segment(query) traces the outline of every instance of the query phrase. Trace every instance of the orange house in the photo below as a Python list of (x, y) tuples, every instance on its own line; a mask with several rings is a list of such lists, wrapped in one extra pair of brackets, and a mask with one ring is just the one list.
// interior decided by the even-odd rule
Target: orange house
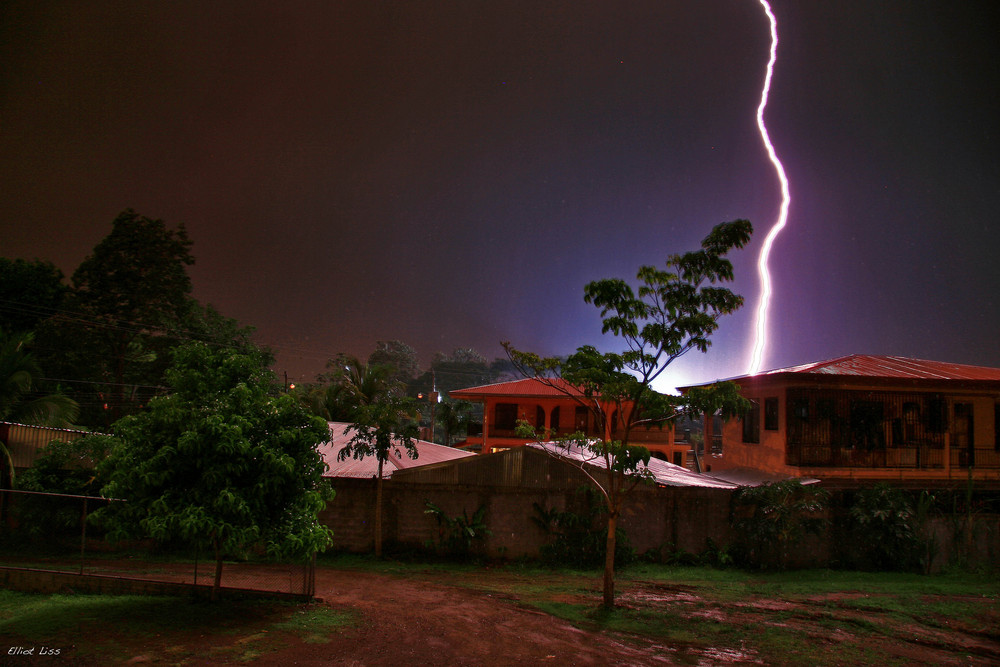
[[(515, 431), (519, 421), (526, 421), (552, 438), (582, 432), (593, 437), (614, 440), (618, 431), (601, 433), (589, 409), (580, 402), (586, 399), (577, 388), (561, 380), (552, 380), (557, 386), (532, 378), (450, 391), (449, 397), (483, 404), (483, 424), (471, 427), (465, 446), (483, 453), (492, 453), (524, 445), (535, 440), (518, 437)], [(675, 443), (673, 429), (668, 426), (637, 427), (631, 431), (631, 444), (646, 446), (654, 456), (683, 466), (690, 447), (688, 443)], [(603, 409), (611, 410), (612, 406), (604, 404)]]
[(712, 471), (740, 468), (797, 477), (812, 477), (828, 480), (887, 481), (919, 484), (969, 480), (1000, 483), (1000, 369), (887, 356), (856, 355), (734, 378), (754, 407), (743, 419), (732, 420), (722, 426), (721, 446), (705, 458)]

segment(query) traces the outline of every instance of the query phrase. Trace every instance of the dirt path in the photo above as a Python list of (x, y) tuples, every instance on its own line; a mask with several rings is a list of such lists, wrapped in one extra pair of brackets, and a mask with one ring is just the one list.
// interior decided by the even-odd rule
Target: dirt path
[(351, 608), (363, 614), (362, 627), (335, 634), (327, 644), (298, 644), (266, 655), (254, 663), (261, 665), (344, 665), (348, 666), (461, 665), (492, 666), (550, 664), (555, 665), (673, 665), (667, 649), (626, 645), (608, 637), (580, 630), (548, 615), (518, 607), (513, 601), (465, 589), (365, 573), (320, 569), (317, 573), (317, 595), (333, 608)]

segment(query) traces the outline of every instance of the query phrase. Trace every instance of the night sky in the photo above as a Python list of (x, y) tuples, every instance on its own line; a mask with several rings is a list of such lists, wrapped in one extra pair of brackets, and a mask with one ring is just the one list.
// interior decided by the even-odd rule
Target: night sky
[[(0, 256), (51, 259), (69, 276), (125, 208), (186, 227), (193, 241), (195, 296), (257, 330), (291, 380), (310, 380), (337, 351), (368, 355), (377, 340), (399, 339), (415, 346), (425, 367), (436, 352), (472, 346), (489, 358), (502, 355), (498, 341), (546, 354), (565, 354), (583, 344), (614, 345), (601, 337), (598, 311), (582, 301), (583, 284), (595, 278), (633, 277), (637, 267), (692, 248), (718, 222), (747, 217), (757, 227), (753, 244), (735, 255), (736, 290), (747, 298), (745, 309), (725, 320), (708, 355), (688, 354), (661, 388), (742, 374), (748, 368), (757, 295), (756, 255), (780, 205), (779, 186), (757, 132), (755, 114), (768, 56), (768, 22), (757, 0), (585, 2), (280, 2), (268, 8), (242, 1), (72, 3), (10, 0), (0, 6)], [(1000, 3), (915, 0), (773, 1), (781, 39), (766, 123), (792, 184), (790, 217), (771, 254), (775, 295), (765, 370), (856, 353), (888, 354), (1000, 367), (1000, 75)]]

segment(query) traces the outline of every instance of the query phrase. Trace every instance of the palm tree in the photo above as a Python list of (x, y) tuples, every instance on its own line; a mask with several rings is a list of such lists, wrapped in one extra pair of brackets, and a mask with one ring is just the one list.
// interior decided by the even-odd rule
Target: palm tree
[(392, 367), (373, 364), (365, 364), (355, 357), (342, 357), (338, 361), (343, 363), (335, 370), (334, 381), (340, 388), (340, 398), (345, 401), (350, 410), (352, 426), (345, 432), (354, 431), (351, 440), (338, 454), (340, 461), (350, 457), (357, 459), (374, 456), (378, 464), (376, 477), (375, 540), (375, 557), (380, 558), (382, 554), (382, 510), (383, 466), (393, 451), (404, 450), (410, 458), (418, 458), (415, 440), (417, 429), (415, 418), (417, 413), (414, 401), (404, 395), (404, 386), (400, 381), (392, 379)]
[[(29, 350), (33, 337), (32, 333), (7, 334), (0, 331), (0, 420), (36, 425), (69, 428), (80, 412), (76, 402), (61, 394), (37, 396), (37, 385), (43, 373)], [(14, 474), (13, 462), (7, 444), (0, 441), (0, 452), (12, 481)]]

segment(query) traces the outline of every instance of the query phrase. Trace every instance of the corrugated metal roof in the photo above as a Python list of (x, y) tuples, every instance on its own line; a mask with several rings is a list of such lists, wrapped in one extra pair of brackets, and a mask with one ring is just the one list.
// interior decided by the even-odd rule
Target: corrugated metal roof
[[(656, 458), (650, 458), (649, 463), (644, 467), (650, 472), (657, 483), (665, 486), (684, 487), (697, 487), (727, 489), (736, 489), (737, 485), (708, 475), (696, 473), (684, 468)], [(526, 446), (542, 449), (551, 454), (571, 461), (580, 462), (602, 469), (607, 469), (603, 459), (570, 443), (565, 443), (545, 442), (547, 443), (532, 443)]]
[[(358, 460), (350, 458), (338, 462), (338, 455), (347, 445), (353, 436), (353, 426), (347, 423), (328, 422), (331, 440), (322, 444), (318, 448), (327, 466), (326, 477), (373, 478), (377, 476), (378, 463), (374, 456)], [(383, 468), (383, 478), (389, 478), (395, 470), (422, 466), (475, 455), (475, 454), (421, 440), (415, 440), (418, 456), (415, 460), (408, 457), (405, 447), (401, 445), (391, 453)]]
[(839, 375), (850, 376), (939, 380), (975, 380), (1000, 381), (1000, 369), (959, 364), (915, 359), (897, 356), (862, 355), (856, 354), (839, 358), (791, 367), (766, 371), (758, 375), (773, 375), (785, 373)]
[(567, 392), (580, 395), (581, 391), (561, 378), (554, 378), (542, 380), (535, 378), (528, 378), (520, 380), (511, 381), (456, 390), (449, 392), (449, 397), (465, 399), (480, 398), (493, 396), (542, 397), (561, 397), (566, 396)]

